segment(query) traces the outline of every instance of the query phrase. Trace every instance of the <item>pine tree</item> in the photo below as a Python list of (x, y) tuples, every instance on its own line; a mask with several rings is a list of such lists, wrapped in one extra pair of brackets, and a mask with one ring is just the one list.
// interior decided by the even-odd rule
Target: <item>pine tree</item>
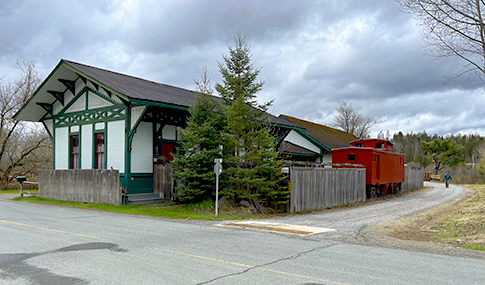
[(212, 199), (215, 194), (215, 187), (214, 158), (220, 157), (220, 150), (219, 146), (224, 144), (223, 136), (224, 118), (220, 105), (215, 100), (211, 98), (212, 91), (210, 85), (210, 79), (207, 78), (207, 72), (205, 68), (200, 80), (195, 82), (198, 90), (196, 100), (193, 105), (189, 109), (190, 116), (187, 122), (187, 129), (178, 128), (181, 135), (181, 140), (179, 146), (179, 153), (174, 155), (173, 165), (174, 169), (173, 178), (182, 185), (177, 187), (177, 196), (181, 201), (188, 202), (200, 202), (205, 200)]
[(224, 169), (221, 180), (225, 180), (225, 188), (220, 192), (227, 197), (237, 200), (257, 198), (262, 202), (271, 203), (286, 203), (287, 191), (278, 185), (280, 179), (281, 161), (277, 159), (278, 154), (275, 148), (275, 139), (270, 133), (271, 129), (266, 112), (271, 102), (259, 106), (256, 100), (256, 93), (262, 89), (264, 82), (258, 82), (257, 77), (262, 69), (255, 69), (251, 61), (250, 47), (246, 45), (245, 40), (239, 31), (234, 40), (236, 44), (235, 48), (229, 48), (229, 56), (223, 56), (224, 64), (219, 63), (219, 69), (223, 79), (222, 84), (217, 83), (215, 88), (225, 101), (224, 115), (226, 120), (225, 131), (227, 138), (224, 150)]

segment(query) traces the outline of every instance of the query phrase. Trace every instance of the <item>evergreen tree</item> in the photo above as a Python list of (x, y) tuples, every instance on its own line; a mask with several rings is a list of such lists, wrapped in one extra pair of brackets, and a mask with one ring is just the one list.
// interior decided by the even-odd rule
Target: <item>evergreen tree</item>
[(209, 96), (212, 92), (205, 68), (200, 81), (195, 81), (198, 90), (196, 100), (193, 105), (189, 108), (190, 117), (188, 119), (186, 129), (178, 128), (181, 135), (181, 140), (179, 146), (179, 153), (174, 155), (173, 165), (174, 169), (173, 178), (182, 184), (177, 187), (177, 196), (181, 201), (190, 202), (198, 202), (210, 199), (215, 195), (215, 185), (214, 158), (221, 157), (219, 146), (224, 144), (223, 136), (224, 118), (220, 105)]
[(226, 120), (225, 131), (227, 139), (224, 151), (224, 158), (223, 162), (224, 168), (222, 179), (227, 182), (221, 194), (236, 200), (257, 198), (262, 202), (286, 203), (288, 191), (279, 187), (278, 183), (281, 179), (281, 161), (277, 159), (278, 154), (275, 148), (275, 139), (270, 133), (270, 126), (267, 115), (264, 113), (272, 103), (270, 102), (259, 106), (256, 100), (256, 93), (262, 89), (264, 82), (256, 81), (261, 69), (255, 69), (251, 61), (250, 47), (245, 43), (245, 39), (239, 31), (234, 39), (235, 48), (229, 48), (229, 56), (223, 55), (224, 64), (219, 63), (219, 68), (223, 79), (222, 84), (216, 84), (215, 88), (225, 101), (224, 113)]

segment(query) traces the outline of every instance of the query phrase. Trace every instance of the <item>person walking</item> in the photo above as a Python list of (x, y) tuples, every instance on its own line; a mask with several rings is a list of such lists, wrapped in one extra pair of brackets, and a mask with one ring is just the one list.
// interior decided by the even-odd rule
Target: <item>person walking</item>
[(445, 182), (446, 188), (449, 188), (449, 181), (453, 179), (452, 178), (450, 174), (448, 173), (447, 172), (444, 176), (444, 180)]

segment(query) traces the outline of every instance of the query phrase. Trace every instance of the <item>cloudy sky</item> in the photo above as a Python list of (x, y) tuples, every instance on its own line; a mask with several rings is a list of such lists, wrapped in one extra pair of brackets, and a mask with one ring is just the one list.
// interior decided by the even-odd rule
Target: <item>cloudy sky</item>
[(425, 55), (419, 26), (412, 15), (402, 14), (397, 3), (391, 0), (254, 1), (250, 0), (190, 1), (133, 0), (0, 0), (0, 77), (15, 79), (18, 73), (14, 68), (16, 60), (37, 60), (40, 77), (45, 78), (62, 58), (192, 90), (196, 87), (193, 80), (199, 78), (203, 68), (207, 66), (212, 83), (221, 82), (217, 64), (233, 45), (233, 38), (238, 31), (246, 35), (247, 43), (252, 45), (254, 67), (263, 67), (259, 79), (265, 81), (264, 90), (257, 96), (261, 102), (275, 101), (270, 110), (274, 115), (284, 114), (328, 125), (332, 124), (336, 108), (344, 101), (348, 101), (362, 114), (376, 118), (380, 122), (371, 130), (375, 137), (379, 131), (425, 132), (443, 135), (473, 133), (485, 134), (485, 97), (483, 83), (474, 76), (468, 76), (444, 85), (445, 76), (459, 72), (463, 63), (454, 57), (437, 61)]

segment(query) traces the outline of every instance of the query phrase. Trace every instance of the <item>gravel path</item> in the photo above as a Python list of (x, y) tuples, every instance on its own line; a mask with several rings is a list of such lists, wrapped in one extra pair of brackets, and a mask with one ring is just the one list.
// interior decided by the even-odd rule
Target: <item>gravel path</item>
[[(329, 212), (287, 217), (274, 219), (266, 219), (261, 221), (309, 226), (322, 227), (336, 230), (332, 238), (346, 238), (354, 236), (358, 234), (368, 226), (375, 225), (423, 211), (457, 199), (461, 197), (465, 194), (466, 190), (460, 186), (452, 185), (447, 189), (442, 183), (430, 183), (426, 182), (424, 186), (430, 186), (430, 190), (400, 198), (355, 208), (345, 209)], [(328, 234), (324, 235), (328, 238)]]

